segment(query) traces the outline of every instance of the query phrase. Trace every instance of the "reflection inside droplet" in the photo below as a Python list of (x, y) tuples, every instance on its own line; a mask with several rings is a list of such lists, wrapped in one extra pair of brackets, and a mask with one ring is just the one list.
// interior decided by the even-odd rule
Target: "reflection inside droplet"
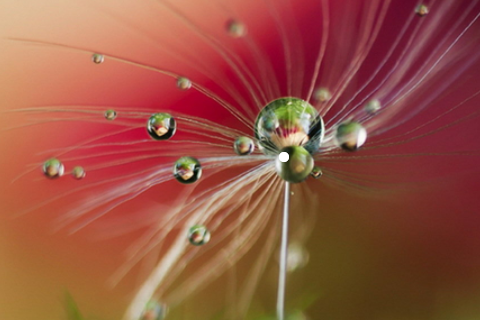
[(64, 173), (64, 166), (58, 159), (54, 158), (47, 160), (43, 165), (42, 169), (45, 176), (51, 179), (53, 179), (61, 177)]
[(200, 246), (205, 244), (209, 242), (211, 236), (209, 231), (205, 226), (199, 225), (197, 225), (190, 228), (188, 234), (188, 239), (191, 244), (196, 246)]
[(186, 184), (192, 183), (196, 181), (201, 177), (202, 173), (201, 165), (198, 160), (192, 157), (182, 157), (176, 161), (173, 170), (174, 177), (180, 182)]

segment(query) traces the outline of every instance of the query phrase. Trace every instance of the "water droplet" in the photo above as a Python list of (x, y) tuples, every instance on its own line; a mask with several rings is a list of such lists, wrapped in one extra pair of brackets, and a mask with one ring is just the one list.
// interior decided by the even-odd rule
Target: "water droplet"
[(110, 120), (110, 121), (115, 119), (117, 115), (116, 111), (111, 109), (106, 111), (105, 111), (104, 115), (105, 119)]
[(239, 137), (234, 141), (233, 148), (234, 146), (234, 151), (239, 155), (247, 155), (251, 154), (254, 150), (255, 149), (255, 145), (252, 139), (242, 136), (243, 137)]
[(429, 13), (429, 9), (426, 5), (422, 4), (420, 5), (418, 5), (415, 10), (416, 14), (422, 17), (427, 15)]
[(305, 266), (306, 266), (309, 260), (309, 254), (307, 250), (300, 243), (296, 242), (292, 242), (292, 243), (288, 245), (287, 266), (287, 270), (288, 272), (292, 272)]
[(86, 175), (86, 173), (83, 167), (79, 166), (77, 166), (72, 169), (72, 175), (74, 178), (79, 180), (84, 178)]
[(288, 161), (289, 159), (289, 154), (286, 152), (280, 152), (279, 156), (278, 154), (278, 159), (279, 161), (284, 163)]
[(372, 115), (378, 112), (381, 108), (381, 104), (379, 100), (375, 99), (368, 101), (367, 104), (365, 106), (365, 111), (370, 114)]
[(200, 246), (205, 244), (209, 242), (211, 235), (209, 231), (205, 226), (200, 225), (196, 225), (192, 227), (191, 227), (188, 232), (188, 239), (190, 243), (196, 246)]
[(196, 181), (202, 176), (202, 171), (201, 166), (198, 160), (192, 157), (182, 157), (176, 161), (173, 170), (174, 177), (180, 182), (186, 184), (192, 183)]
[(332, 96), (331, 93), (327, 88), (321, 87), (314, 91), (313, 98), (318, 102), (322, 102), (320, 103), (326, 102), (331, 99)]
[(99, 64), (103, 63), (105, 58), (104, 55), (96, 53), (94, 55), (93, 53), (91, 60), (92, 58), (92, 62), (96, 63), (94, 64)]
[(153, 139), (160, 140), (165, 140), (171, 138), (175, 134), (176, 130), (176, 122), (174, 118), (170, 114), (166, 113), (157, 113), (152, 115), (149, 119), (147, 123), (147, 130), (149, 134)]
[(232, 19), (228, 21), (227, 20), (226, 27), (227, 32), (231, 37), (236, 38), (244, 37), (247, 33), (247, 28), (243, 23), (233, 19)]
[(181, 90), (187, 90), (191, 88), (192, 86), (192, 81), (187, 78), (183, 77), (179, 77), (177, 80), (177, 88), (179, 88)]
[(291, 146), (289, 147), (285, 147), (280, 151), (287, 153), (289, 157), (288, 161), (282, 162), (278, 156), (275, 164), (276, 170), (279, 176), (284, 180), (288, 182), (294, 183), (298, 183), (304, 181), (308, 176), (312, 170), (314, 162), (313, 158), (309, 152), (303, 147), (299, 146)]
[(64, 173), (64, 166), (59, 160), (55, 158), (52, 158), (44, 162), (43, 167), (42, 169), (45, 176), (51, 179), (53, 179), (61, 177)]
[(166, 305), (154, 300), (150, 300), (146, 305), (144, 309), (140, 318), (140, 320), (164, 320), (167, 314), (168, 308)]
[(323, 173), (320, 167), (316, 166), (314, 166), (310, 174), (311, 174), (312, 177), (316, 179), (320, 178), (323, 174)]
[(323, 139), (324, 131), (324, 124), (316, 109), (307, 102), (303, 100), (295, 98), (281, 98), (271, 102), (266, 106), (262, 110), (257, 117), (255, 125), (255, 136), (258, 141), (259, 147), (265, 154), (278, 155), (280, 149), (290, 146), (303, 146), (308, 152), (313, 153), (318, 150)]
[(340, 124), (336, 130), (335, 138), (338, 145), (343, 149), (347, 151), (355, 151), (359, 148), (365, 143), (367, 136), (367, 132), (365, 128), (358, 122), (353, 121)]

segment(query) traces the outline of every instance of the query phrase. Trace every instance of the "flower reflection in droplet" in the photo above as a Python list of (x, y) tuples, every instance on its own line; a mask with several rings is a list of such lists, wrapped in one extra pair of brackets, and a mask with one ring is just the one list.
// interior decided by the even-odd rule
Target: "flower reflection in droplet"
[[(113, 245), (112, 255), (118, 257), (126, 251), (126, 262), (117, 268), (97, 263), (103, 274), (113, 273), (108, 281), (131, 295), (124, 319), (135, 320), (151, 297), (158, 296), (170, 306), (172, 317), (207, 300), (220, 303), (215, 290), (225, 290), (228, 302), (226, 309), (209, 306), (197, 319), (209, 319), (213, 313), (232, 314), (242, 319), (264, 307), (273, 308), (268, 294), (257, 288), (277, 246), (282, 182), (275, 173), (276, 152), (251, 151), (250, 145), (237, 155), (232, 147), (239, 136), (251, 139), (266, 150), (272, 146), (254, 134), (255, 120), (263, 108), (276, 99), (292, 97), (310, 102), (325, 122), (324, 142), (304, 154), (314, 156), (294, 182), (306, 181), (294, 186), (291, 233), (313, 234), (309, 264), (297, 272), (311, 280), (306, 290), (325, 291), (307, 314), (339, 319), (404, 318), (403, 308), (416, 297), (419, 301), (438, 293), (439, 301), (448, 300), (448, 288), (471, 288), (462, 276), (435, 282), (426, 271), (443, 262), (442, 256), (455, 257), (463, 241), (478, 249), (479, 237), (468, 238), (460, 231), (478, 221), (472, 218), (456, 225), (456, 233), (441, 222), (427, 220), (429, 209), (451, 222), (450, 210), (474, 212), (455, 201), (479, 204), (467, 188), (478, 178), (478, 130), (474, 120), (478, 113), (479, 1), (429, 1), (420, 12), (417, 1), (231, 1), (206, 2), (131, 1), (121, 6), (113, 1), (66, 5), (51, 0), (35, 14), (24, 12), (19, 16), (26, 26), (1, 30), (7, 48), (4, 61), (12, 62), (7, 77), (16, 84), (5, 95), (9, 105), (2, 110), (3, 138), (15, 136), (15, 146), (3, 144), (15, 161), (2, 160), (5, 181), (12, 181), (2, 199), (11, 210), (33, 220), (46, 213), (42, 226), (53, 224), (86, 240), (99, 234)], [(265, 127), (275, 134), (280, 149), (313, 141), (304, 128), (287, 117), (285, 124), (265, 121)], [(185, 236), (192, 225), (205, 225), (213, 234), (208, 246), (192, 247)], [(444, 307), (437, 301), (429, 301), (411, 311), (413, 318), (424, 318), (427, 309), (436, 315), (444, 309), (459, 315), (460, 302)], [(470, 271), (478, 286), (479, 272), (451, 262), (435, 274), (441, 278), (451, 270)], [(443, 244), (444, 252), (417, 235), (426, 234), (437, 240), (446, 232), (453, 242)], [(361, 124), (347, 142), (335, 131), (343, 124)], [(81, 261), (83, 252), (103, 245), (100, 241), (92, 245), (71, 246)], [(37, 179), (43, 174), (56, 178), (64, 169), (81, 179)], [(413, 200), (416, 193), (435, 197), (435, 201)], [(461, 256), (468, 265), (479, 266), (467, 252)], [(355, 153), (344, 152), (336, 145), (348, 143), (347, 150), (355, 150), (365, 142)], [(6, 26), (20, 23), (13, 14)], [(312, 168), (321, 179), (307, 178)], [(397, 265), (413, 273), (411, 280)], [(417, 268), (405, 262), (413, 260), (422, 265)], [(189, 300), (208, 285), (212, 288)], [(194, 182), (182, 185), (173, 179)], [(312, 220), (320, 220), (319, 226), (313, 227)], [(217, 284), (227, 278), (230, 285)], [(124, 310), (112, 312), (117, 318)]]

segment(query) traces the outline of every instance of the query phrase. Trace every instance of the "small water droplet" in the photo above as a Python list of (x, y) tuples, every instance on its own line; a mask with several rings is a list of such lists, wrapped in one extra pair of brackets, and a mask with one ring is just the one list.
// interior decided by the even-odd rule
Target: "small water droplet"
[(322, 102), (320, 103), (326, 102), (331, 99), (332, 96), (330, 91), (326, 88), (322, 87), (315, 90), (313, 97), (317, 102)]
[(323, 173), (320, 167), (316, 166), (314, 166), (311, 172), (312, 173), (310, 173), (313, 178), (318, 179), (323, 175)]
[(176, 122), (174, 118), (170, 114), (166, 113), (157, 113), (152, 115), (149, 119), (147, 123), (147, 130), (149, 134), (153, 139), (160, 140), (166, 140), (170, 138), (175, 134), (176, 130)]
[(306, 250), (304, 246), (297, 242), (292, 242), (292, 243), (288, 245), (287, 266), (287, 270), (288, 272), (292, 272), (305, 266), (306, 266), (309, 260), (309, 254), (307, 250)]
[(365, 142), (367, 138), (367, 131), (360, 123), (353, 121), (350, 122), (346, 122), (339, 125), (336, 130), (335, 138), (338, 146), (347, 151), (355, 151), (362, 146)]
[(185, 184), (189, 184), (195, 182), (201, 177), (202, 173), (202, 169), (200, 164), (198, 160), (192, 157), (182, 157), (176, 161), (173, 170), (174, 177), (180, 182)]
[(72, 169), (72, 175), (74, 178), (79, 180), (84, 178), (86, 175), (86, 173), (83, 167), (79, 166), (77, 166)]
[(426, 5), (422, 4), (421, 4), (417, 6), (415, 10), (416, 14), (422, 17), (427, 15), (429, 13), (429, 9)]
[(45, 176), (51, 179), (53, 179), (61, 177), (64, 173), (64, 166), (59, 160), (55, 158), (52, 158), (44, 162), (42, 169)]
[(285, 153), (287, 154), (288, 158), (286, 162), (283, 162), (278, 156), (275, 162), (276, 170), (279, 176), (284, 180), (288, 182), (294, 183), (298, 183), (304, 181), (308, 176), (312, 170), (313, 166), (313, 158), (309, 152), (304, 148), (300, 146), (290, 146), (282, 149), (280, 154)]
[(368, 101), (367, 104), (365, 106), (365, 110), (368, 114), (372, 115), (377, 113), (381, 108), (381, 104), (379, 100), (375, 99)]
[(106, 111), (105, 111), (104, 115), (105, 119), (110, 120), (110, 121), (115, 119), (117, 115), (116, 111), (111, 109)]
[(236, 38), (244, 37), (247, 33), (247, 27), (242, 22), (232, 19), (228, 21), (227, 20), (226, 27), (227, 32), (231, 37)]
[(209, 242), (211, 235), (209, 231), (205, 226), (200, 225), (196, 225), (192, 227), (191, 227), (188, 232), (188, 239), (191, 244), (196, 246), (200, 246), (205, 244)]
[(168, 308), (165, 304), (159, 303), (159, 302), (155, 300), (150, 300), (146, 305), (144, 309), (140, 318), (140, 320), (164, 320), (167, 314)]
[(92, 58), (92, 62), (96, 63), (94, 64), (99, 64), (103, 63), (105, 58), (104, 55), (96, 53), (94, 55), (93, 53), (91, 60)]
[(247, 155), (251, 154), (254, 150), (255, 149), (255, 145), (252, 139), (242, 136), (243, 137), (238, 137), (234, 142), (233, 147), (234, 145), (234, 151), (239, 155)]
[(187, 90), (191, 88), (192, 86), (192, 81), (185, 77), (179, 77), (177, 80), (177, 88), (179, 88), (181, 90)]

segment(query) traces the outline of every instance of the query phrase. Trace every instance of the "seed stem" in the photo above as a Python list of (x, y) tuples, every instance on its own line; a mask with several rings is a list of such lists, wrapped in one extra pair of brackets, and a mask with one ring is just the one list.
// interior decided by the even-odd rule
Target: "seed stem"
[(283, 212), (282, 231), (280, 252), (279, 273), (278, 287), (277, 302), (277, 320), (284, 320), (284, 308), (285, 294), (286, 280), (287, 258), (288, 229), (289, 206), (290, 198), (290, 183), (285, 181), (285, 188), (284, 203)]

